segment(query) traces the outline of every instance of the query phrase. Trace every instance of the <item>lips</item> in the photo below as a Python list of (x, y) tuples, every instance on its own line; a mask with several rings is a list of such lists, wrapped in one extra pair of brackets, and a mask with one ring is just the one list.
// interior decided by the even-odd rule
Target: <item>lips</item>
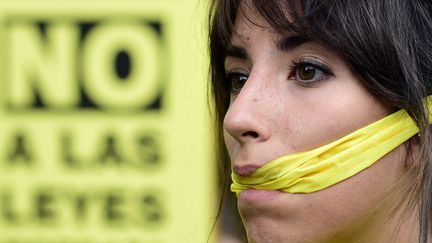
[(233, 170), (237, 175), (245, 177), (248, 176), (258, 169), (261, 166), (252, 164), (248, 164), (246, 165), (241, 166), (235, 165), (233, 166)]

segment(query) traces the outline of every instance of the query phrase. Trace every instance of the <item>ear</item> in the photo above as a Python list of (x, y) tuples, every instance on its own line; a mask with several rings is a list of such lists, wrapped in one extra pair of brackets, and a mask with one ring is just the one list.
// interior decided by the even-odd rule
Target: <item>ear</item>
[(418, 161), (420, 150), (420, 138), (418, 134), (411, 138), (405, 143), (406, 153), (406, 157), (404, 165), (405, 168), (409, 169), (413, 167), (418, 165), (419, 162)]

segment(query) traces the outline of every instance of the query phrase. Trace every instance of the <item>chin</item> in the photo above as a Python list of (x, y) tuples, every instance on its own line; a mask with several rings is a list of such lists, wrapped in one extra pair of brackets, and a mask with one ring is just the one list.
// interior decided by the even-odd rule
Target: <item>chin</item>
[(310, 243), (314, 242), (307, 239), (302, 239), (301, 235), (296, 235), (288, 230), (284, 230), (281, 228), (275, 228), (267, 226), (263, 226), (258, 228), (256, 227), (247, 227), (246, 231), (247, 233), (248, 243), (305, 243), (309, 242)]
[(291, 238), (286, 235), (290, 229), (281, 226), (280, 224), (267, 218), (254, 217), (253, 219), (244, 220), (244, 223), (247, 235), (248, 241), (250, 243), (278, 243), (297, 242), (289, 240)]
[(272, 232), (268, 232), (268, 230), (261, 228), (250, 227), (246, 227), (247, 236), (248, 240), (248, 243), (266, 243), (287, 242), (276, 236)]
[(271, 198), (271, 200), (245, 200), (245, 198), (240, 198), (238, 202), (238, 207), (247, 235), (249, 243), (309, 243), (332, 242), (326, 240), (339, 230), (333, 226), (333, 224), (327, 222), (331, 217), (325, 219), (317, 216), (321, 214), (316, 211), (303, 200), (303, 195), (283, 194)]
[(300, 242), (302, 241), (292, 240), (299, 237), (298, 224), (302, 217), (296, 200), (285, 200), (285, 198), (272, 198), (272, 200), (238, 200), (238, 209), (244, 225), (249, 243), (277, 243)]
[(302, 223), (302, 226), (297, 224), (293, 225), (290, 225), (289, 222), (281, 222), (276, 219), (278, 218), (270, 218), (263, 216), (265, 217), (255, 217), (251, 218), (243, 219), (248, 240), (248, 243), (308, 243), (331, 242), (335, 242), (333, 241), (323, 240), (328, 238), (318, 233), (323, 233), (325, 232), (314, 231), (310, 231), (306, 225), (305, 229), (306, 222)]

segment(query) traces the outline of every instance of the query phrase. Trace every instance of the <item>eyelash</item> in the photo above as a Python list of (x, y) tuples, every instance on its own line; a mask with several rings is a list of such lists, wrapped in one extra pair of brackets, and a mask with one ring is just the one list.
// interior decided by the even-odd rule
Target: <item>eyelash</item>
[[(304, 59), (294, 63), (290, 67), (290, 71), (287, 79), (296, 80), (300, 86), (307, 87), (312, 87), (326, 80), (330, 77), (334, 76), (334, 74), (330, 68), (319, 62), (312, 60)], [(248, 78), (248, 74), (237, 71), (226, 72), (225, 78), (229, 86), (229, 90), (231, 94), (238, 94)], [(322, 75), (320, 78), (312, 80), (301, 80), (298, 76), (298, 71), (302, 68), (306, 67), (311, 67), (315, 70), (319, 71)], [(233, 87), (238, 85), (240, 87)]]
[[(237, 71), (232, 71), (226, 73), (225, 77), (229, 87), (229, 90), (231, 94), (235, 94), (239, 93), (241, 89), (244, 85), (248, 78), (248, 74), (245, 74), (241, 72)], [(239, 82), (240, 87), (233, 87), (237, 85), (237, 82)], [(240, 77), (244, 79), (240, 80)]]
[[(293, 63), (290, 67), (290, 72), (287, 79), (296, 80), (300, 86), (307, 87), (312, 87), (315, 85), (317, 85), (323, 81), (327, 80), (330, 77), (334, 76), (334, 74), (330, 68), (329, 68), (325, 65), (317, 61), (313, 60), (304, 59), (297, 62), (293, 62)], [(306, 67), (311, 67), (315, 70), (320, 71), (318, 72), (322, 75), (320, 78), (311, 80), (301, 80), (301, 78), (299, 78), (298, 73), (301, 68), (305, 68)]]

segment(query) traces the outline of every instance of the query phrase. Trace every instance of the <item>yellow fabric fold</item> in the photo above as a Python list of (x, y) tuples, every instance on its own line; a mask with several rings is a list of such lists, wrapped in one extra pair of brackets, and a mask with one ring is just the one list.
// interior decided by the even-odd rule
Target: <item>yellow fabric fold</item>
[[(310, 151), (291, 154), (283, 156), (265, 164), (250, 175), (251, 176), (243, 177), (232, 172), (232, 181), (231, 190), (239, 195), (240, 192), (247, 189), (278, 190), (289, 193), (309, 193), (318, 191), (324, 189), (344, 180), (356, 174), (369, 167), (385, 155), (406, 141), (418, 132), (418, 128), (404, 109), (398, 111), (367, 126), (353, 132), (329, 144), (317, 148)], [(432, 107), (432, 98), (428, 96), (427, 101), (429, 107)]]

